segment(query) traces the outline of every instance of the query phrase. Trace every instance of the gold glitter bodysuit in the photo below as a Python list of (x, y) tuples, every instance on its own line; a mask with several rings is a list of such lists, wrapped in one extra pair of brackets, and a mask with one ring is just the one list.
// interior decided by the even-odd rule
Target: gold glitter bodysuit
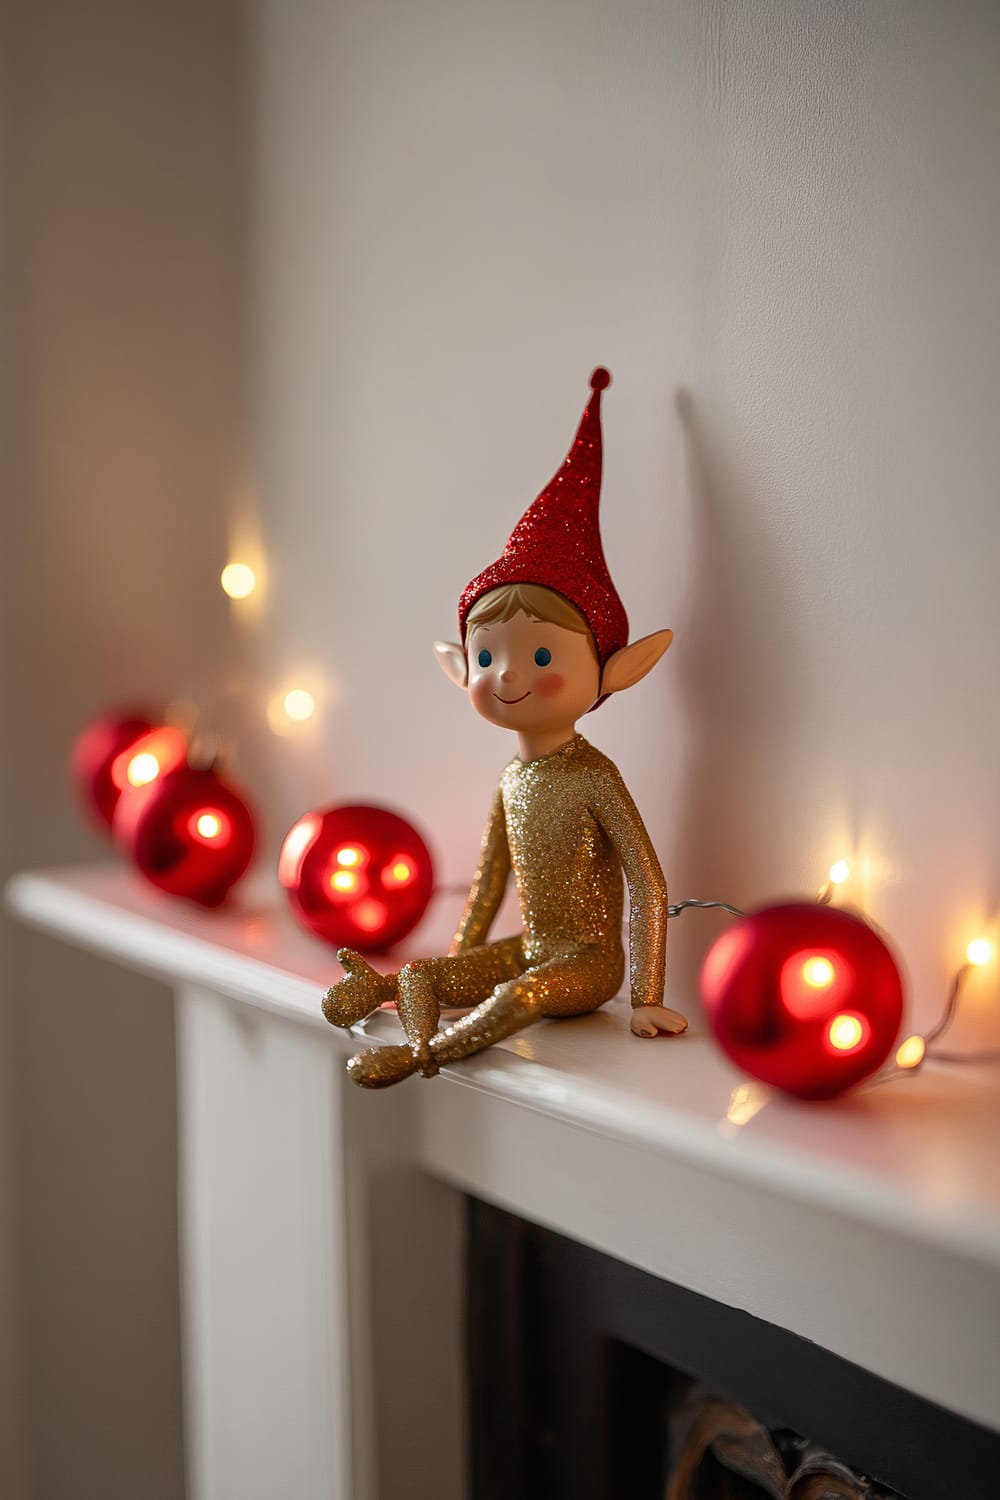
[[(475, 1053), (541, 1018), (578, 1015), (597, 1009), (620, 990), (626, 961), (621, 937), (624, 874), (630, 897), (630, 972), (632, 1007), (663, 1002), (668, 889), (654, 848), (616, 766), (578, 734), (567, 745), (528, 763), (515, 757), (501, 775), (483, 838), (480, 862), (450, 956), (414, 961), (394, 976), (377, 976), (355, 955), (340, 955), (353, 976), (330, 990), (325, 1013), (336, 1024), (349, 1025), (372, 1006), (394, 997), (410, 1046), (377, 1048), (352, 1060), (351, 1070), (357, 1080), (372, 1088), (385, 1085), (415, 1069), (432, 1075), (440, 1065)], [(524, 929), (520, 935), (488, 943), (488, 933), (501, 904), (511, 870), (517, 883)], [(442, 1009), (474, 1008), (442, 1030), (437, 1030)]]
[(484, 942), (503, 897), (510, 869), (514, 871), (525, 932), (517, 940), (523, 971), (560, 960), (569, 961), (575, 971), (564, 975), (566, 991), (553, 1014), (570, 1014), (594, 1009), (618, 991), (625, 969), (621, 937), (624, 871), (631, 899), (630, 947), (633, 1004), (662, 1003), (667, 894), (661, 867), (640, 817), (615, 765), (579, 735), (555, 751), (527, 764), (515, 757), (502, 773), (483, 839), (480, 863), (452, 951), (454, 955), (478, 949)]
[[(427, 1047), (432, 1067), (479, 1050), (544, 1016), (572, 1016), (595, 1010), (619, 991), (626, 960), (622, 942), (623, 870), (629, 890), (632, 1005), (662, 1004), (667, 916), (667, 890), (660, 864), (637, 810), (614, 763), (577, 734), (566, 745), (529, 763), (513, 759), (501, 775), (483, 838), (480, 862), (450, 957), (411, 964), (399, 974), (399, 1014), (412, 1044)], [(517, 884), (524, 930), (521, 935), (490, 943), (486, 941), (512, 870)], [(441, 1009), (471, 1005), (477, 1008), (433, 1036)]]

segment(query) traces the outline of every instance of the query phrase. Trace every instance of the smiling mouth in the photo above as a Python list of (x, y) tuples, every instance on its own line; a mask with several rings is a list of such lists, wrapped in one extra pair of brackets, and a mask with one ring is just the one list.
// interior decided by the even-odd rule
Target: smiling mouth
[(505, 700), (495, 693), (493, 696), (502, 703), (509, 705), (518, 703), (530, 695), (530, 690), (518, 698), (511, 700)]

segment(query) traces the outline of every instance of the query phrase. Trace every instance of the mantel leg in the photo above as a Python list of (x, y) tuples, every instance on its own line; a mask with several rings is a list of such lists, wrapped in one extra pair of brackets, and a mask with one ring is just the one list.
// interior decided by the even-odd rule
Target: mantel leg
[(344, 1221), (345, 1170), (340, 1099), (342, 1059), (322, 1032), (229, 1001), (209, 991), (187, 986), (177, 993), (181, 1246), (186, 1441), (189, 1500), (348, 1500), (356, 1494), (353, 1470), (346, 1244)]

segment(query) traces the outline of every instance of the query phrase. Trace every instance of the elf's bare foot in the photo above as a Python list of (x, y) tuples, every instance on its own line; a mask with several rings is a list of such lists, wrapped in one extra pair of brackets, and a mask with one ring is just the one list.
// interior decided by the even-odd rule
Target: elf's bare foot
[(347, 1064), (347, 1071), (352, 1080), (362, 1088), (377, 1089), (388, 1087), (410, 1076), (417, 1071), (417, 1060), (411, 1048), (407, 1045), (373, 1047), (352, 1057)]
[(331, 1024), (347, 1028), (378, 1009), (383, 1004), (396, 999), (397, 992), (395, 975), (384, 976), (378, 973), (358, 953), (345, 948), (338, 951), (337, 957), (345, 971), (345, 977), (326, 991), (322, 1004), (323, 1015)]

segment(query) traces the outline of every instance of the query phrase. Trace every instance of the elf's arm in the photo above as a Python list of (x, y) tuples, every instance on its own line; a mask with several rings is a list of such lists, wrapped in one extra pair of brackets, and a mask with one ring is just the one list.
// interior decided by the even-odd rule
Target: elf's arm
[(652, 1036), (659, 1031), (674, 1033), (686, 1030), (687, 1022), (680, 1014), (663, 1006), (668, 895), (666, 881), (654, 848), (637, 809), (617, 769), (609, 763), (593, 811), (621, 861), (630, 897), (629, 934), (630, 983), (633, 1012), (631, 1028), (635, 1035)]
[(497, 787), (482, 840), (480, 860), (470, 891), (465, 911), (450, 950), (452, 955), (484, 943), (503, 899), (511, 865), (502, 797)]

